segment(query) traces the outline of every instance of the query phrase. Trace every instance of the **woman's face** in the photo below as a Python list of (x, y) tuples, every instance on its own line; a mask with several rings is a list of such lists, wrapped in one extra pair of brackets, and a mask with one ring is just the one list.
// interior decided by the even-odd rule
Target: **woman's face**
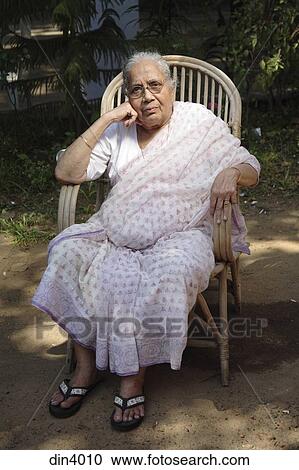
[[(129, 78), (129, 100), (131, 105), (138, 114), (138, 123), (143, 127), (147, 129), (152, 129), (162, 127), (170, 118), (172, 113), (174, 97), (173, 90), (170, 81), (166, 81), (163, 73), (159, 67), (154, 61), (148, 60), (143, 60), (131, 67)], [(149, 85), (157, 86), (160, 82), (163, 86), (160, 92), (155, 94), (144, 88), (141, 96), (136, 98), (130, 94), (130, 90), (140, 86), (146, 87)]]

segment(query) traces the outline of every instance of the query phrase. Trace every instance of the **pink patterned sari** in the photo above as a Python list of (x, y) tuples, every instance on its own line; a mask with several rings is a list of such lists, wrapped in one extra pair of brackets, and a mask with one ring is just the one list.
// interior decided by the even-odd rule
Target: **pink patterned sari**
[[(244, 162), (249, 163), (259, 172), (259, 165), (256, 159), (240, 146), (240, 141), (231, 135), (226, 124), (203, 106), (191, 103), (176, 102), (170, 122), (152, 140), (143, 152), (144, 157), (133, 160), (119, 173), (119, 177), (99, 211), (83, 224), (75, 224), (63, 231), (50, 242), (48, 266), (31, 303), (51, 315), (77, 342), (96, 351), (96, 364), (99, 369), (107, 369), (120, 375), (130, 375), (138, 373), (139, 368), (153, 364), (168, 362), (172, 369), (179, 369), (187, 340), (188, 314), (195, 302), (197, 293), (206, 289), (214, 266), (212, 243), (212, 222), (209, 212), (210, 192), (213, 181), (219, 172), (225, 168)], [(246, 229), (244, 219), (235, 208), (233, 233), (235, 250), (249, 252), (245, 241)]]

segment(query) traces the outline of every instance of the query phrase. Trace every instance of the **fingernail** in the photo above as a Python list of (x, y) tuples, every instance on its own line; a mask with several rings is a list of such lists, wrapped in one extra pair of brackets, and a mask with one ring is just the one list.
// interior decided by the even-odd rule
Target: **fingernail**
[(221, 223), (220, 219), (217, 219), (217, 224), (220, 224)]
[(223, 219), (225, 220), (223, 221), (227, 221), (227, 217), (225, 215)]

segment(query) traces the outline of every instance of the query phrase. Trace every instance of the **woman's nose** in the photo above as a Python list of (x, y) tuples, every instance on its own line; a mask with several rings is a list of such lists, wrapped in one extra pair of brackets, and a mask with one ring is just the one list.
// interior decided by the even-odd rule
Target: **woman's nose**
[(154, 98), (153, 94), (147, 89), (149, 88), (144, 88), (143, 95), (143, 100), (146, 101), (152, 101)]

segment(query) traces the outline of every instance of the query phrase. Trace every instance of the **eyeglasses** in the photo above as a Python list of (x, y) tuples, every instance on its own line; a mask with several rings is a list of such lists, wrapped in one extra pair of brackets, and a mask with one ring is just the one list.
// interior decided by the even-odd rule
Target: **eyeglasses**
[(154, 80), (149, 82), (148, 81), (148, 86), (144, 87), (143, 85), (135, 85), (132, 87), (128, 89), (128, 96), (133, 99), (138, 98), (145, 94), (145, 90), (148, 89), (152, 94), (156, 94), (160, 93), (164, 85), (164, 83)]

